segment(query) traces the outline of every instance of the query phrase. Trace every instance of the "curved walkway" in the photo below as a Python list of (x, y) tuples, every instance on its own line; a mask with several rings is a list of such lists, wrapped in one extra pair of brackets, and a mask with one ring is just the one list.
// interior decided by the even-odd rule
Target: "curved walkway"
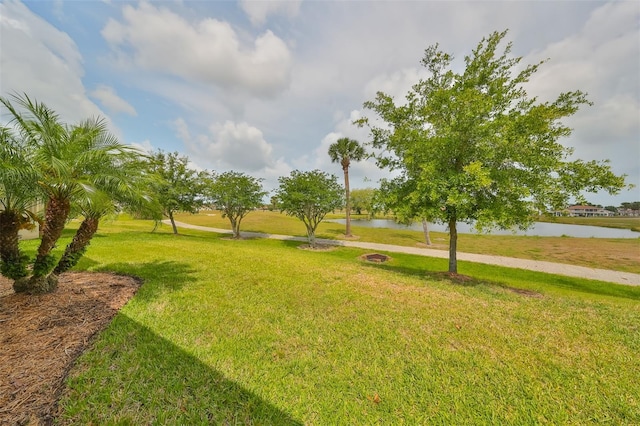
[[(554, 274), (602, 281), (625, 285), (640, 286), (640, 274), (592, 268), (573, 265), (498, 256), (457, 252), (457, 259), (465, 261), (522, 269)], [(366, 242), (322, 239), (317, 239), (318, 243), (338, 246), (362, 248), (370, 250), (410, 254), (440, 258), (448, 258), (448, 251), (423, 248), (401, 246)], [(306, 242), (308, 238), (273, 234), (251, 232), (241, 232), (242, 236)], [(231, 230), (193, 225), (180, 222), (175, 222), (178, 227), (217, 233), (232, 234)], [(163, 223), (171, 224), (167, 219)]]

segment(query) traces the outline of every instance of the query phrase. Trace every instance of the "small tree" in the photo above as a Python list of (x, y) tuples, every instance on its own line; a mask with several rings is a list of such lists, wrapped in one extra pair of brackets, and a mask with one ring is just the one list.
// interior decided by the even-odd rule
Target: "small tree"
[(482, 40), (469, 56), (465, 57), (465, 68), (462, 73), (455, 73), (451, 66), (453, 57), (433, 46), (426, 49), (422, 64), (429, 73), (429, 77), (417, 83), (407, 95), (405, 105), (396, 105), (392, 97), (378, 91), (376, 99), (365, 103), (365, 107), (375, 112), (386, 123), (384, 127), (372, 124), (365, 118), (356, 122), (370, 127), (374, 147), (383, 149), (383, 155), (378, 156), (378, 165), (402, 171), (402, 178), (411, 188), (410, 195), (401, 199), (410, 211), (424, 212), (430, 217), (448, 224), (450, 236), (449, 257), (449, 272), (457, 273), (457, 225), (459, 221), (474, 223), (479, 230), (495, 227), (506, 229), (516, 226), (527, 229), (540, 211), (556, 210), (565, 206), (570, 198), (578, 198), (582, 191), (593, 192), (603, 189), (614, 194), (624, 187), (624, 176), (615, 176), (606, 161), (569, 161), (573, 149), (562, 146), (558, 140), (571, 134), (571, 129), (562, 124), (561, 119), (574, 114), (580, 106), (589, 103), (584, 93), (578, 91), (561, 93), (555, 101), (542, 103), (527, 95), (524, 86), (542, 63), (523, 67), (519, 65), (521, 58), (510, 58), (511, 43), (501, 52), (497, 49), (507, 32), (493, 34)]
[(319, 224), (328, 213), (343, 206), (344, 202), (343, 198), (344, 190), (337, 181), (337, 177), (318, 170), (303, 172), (294, 170), (289, 177), (279, 177), (280, 185), (276, 192), (279, 208), (288, 215), (296, 217), (305, 224), (310, 247), (316, 248), (315, 232)]
[(162, 216), (170, 218), (173, 234), (179, 233), (175, 223), (174, 214), (181, 211), (195, 214), (205, 202), (204, 193), (210, 177), (207, 172), (199, 172), (188, 167), (189, 159), (185, 156), (180, 156), (178, 152), (168, 153), (158, 150), (140, 165), (145, 169), (150, 182), (148, 190), (162, 210)]
[(375, 189), (371, 188), (366, 188), (362, 189), (355, 189), (350, 192), (350, 200), (351, 208), (359, 215), (361, 215), (363, 211), (366, 211), (368, 218), (372, 218), (375, 214), (377, 209), (374, 197)]
[(216, 205), (222, 212), (222, 216), (228, 218), (231, 224), (234, 238), (240, 239), (240, 225), (242, 220), (248, 213), (262, 205), (262, 199), (268, 193), (262, 189), (261, 179), (255, 178), (239, 172), (229, 171), (215, 177), (207, 190), (212, 203)]
[(272, 211), (277, 209), (277, 198), (276, 196), (272, 196), (271, 198), (270, 196), (270, 200), (268, 205), (267, 208), (270, 211)]
[(349, 180), (349, 168), (352, 160), (355, 161), (360, 161), (366, 157), (366, 150), (355, 140), (347, 138), (341, 138), (329, 147), (328, 153), (332, 161), (333, 162), (341, 164), (343, 170), (345, 186), (346, 214), (346, 227), (345, 234), (347, 237), (351, 237), (351, 220), (350, 216), (351, 212)]

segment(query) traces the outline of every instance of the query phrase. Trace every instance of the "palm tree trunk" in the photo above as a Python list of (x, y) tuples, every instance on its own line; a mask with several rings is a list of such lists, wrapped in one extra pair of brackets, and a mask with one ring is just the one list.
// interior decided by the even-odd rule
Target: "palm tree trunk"
[(56, 276), (67, 271), (76, 265), (88, 247), (92, 238), (98, 229), (99, 219), (90, 217), (84, 219), (73, 238), (72, 242), (67, 246), (63, 255), (53, 272)]
[(346, 224), (345, 237), (352, 237), (351, 228), (351, 211), (349, 179), (348, 165), (347, 167), (343, 167), (345, 184), (346, 208)]
[(19, 248), (19, 233), (21, 218), (17, 212), (10, 210), (5, 210), (0, 212), (0, 274), (15, 281), (28, 275), (26, 267), (27, 257), (22, 254)]
[(48, 200), (46, 208), (42, 239), (38, 249), (36, 259), (34, 263), (33, 273), (34, 277), (40, 277), (47, 276), (51, 271), (54, 265), (50, 254), (63, 231), (70, 211), (70, 201), (66, 198), (54, 198)]
[(13, 285), (14, 291), (19, 292), (25, 292), (31, 294), (41, 294), (54, 292), (57, 287), (58, 280), (56, 276), (50, 274), (55, 265), (55, 261), (51, 254), (56, 242), (61, 235), (70, 211), (70, 201), (64, 197), (59, 199), (54, 197), (48, 200), (45, 213), (45, 218), (42, 237), (33, 266), (33, 274), (28, 280), (24, 279), (16, 280)]
[(449, 273), (457, 273), (457, 227), (456, 218), (449, 218), (449, 231), (450, 235), (449, 252)]

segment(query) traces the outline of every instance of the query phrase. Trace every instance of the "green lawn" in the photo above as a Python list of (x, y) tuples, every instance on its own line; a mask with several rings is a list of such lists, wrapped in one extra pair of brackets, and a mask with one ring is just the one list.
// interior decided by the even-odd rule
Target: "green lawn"
[(62, 424), (409, 424), (588, 424), (593, 423), (640, 424), (640, 356), (640, 288), (460, 262), (460, 272), (474, 279), (457, 285), (438, 272), (446, 269), (446, 260), (394, 254), (389, 264), (364, 263), (359, 258), (363, 250), (340, 248), (325, 253), (300, 250), (297, 243), (262, 239), (231, 241), (227, 236), (187, 230), (175, 237), (166, 226), (152, 234), (150, 221), (117, 221), (104, 224), (78, 269), (119, 272), (139, 276), (145, 283), (73, 369), (60, 405)]
[(625, 217), (621, 216), (605, 217), (566, 217), (540, 216), (539, 221), (568, 224), (594, 226), (633, 230), (640, 233), (640, 217)]
[[(640, 273), (640, 238), (630, 239), (575, 238), (567, 237), (505, 236), (458, 234), (458, 251), (546, 261), (636, 273)], [(306, 232), (303, 223), (299, 220), (277, 212), (255, 211), (247, 215), (242, 224), (241, 230), (279, 234), (305, 236)], [(422, 232), (407, 230), (371, 228), (352, 226), (353, 233), (361, 241), (408, 246), (424, 246), (424, 236)], [(205, 211), (197, 215), (187, 214), (176, 215), (176, 220), (197, 225), (230, 229), (229, 221), (216, 211)], [(340, 239), (344, 238), (344, 225), (324, 222), (318, 227), (317, 236), (321, 238)], [(448, 250), (448, 233), (431, 232), (431, 239), (434, 245), (430, 248)]]

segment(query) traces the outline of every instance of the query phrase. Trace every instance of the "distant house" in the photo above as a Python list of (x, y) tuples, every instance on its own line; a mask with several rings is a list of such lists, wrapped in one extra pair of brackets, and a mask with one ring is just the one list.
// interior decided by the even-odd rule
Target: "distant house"
[(628, 209), (620, 208), (618, 210), (618, 214), (622, 216), (627, 216), (636, 217), (640, 216), (640, 210), (636, 210), (627, 208)]
[[(40, 234), (39, 224), (37, 222), (33, 222), (34, 227), (31, 229), (21, 229), (19, 232), (19, 238), (22, 240), (34, 239), (39, 238)], [(29, 209), (32, 210), (30, 211), (43, 213), (44, 209), (44, 204), (41, 202), (39, 202)]]
[(613, 216), (614, 213), (601, 207), (584, 205), (576, 205), (568, 207), (569, 216), (576, 217), (592, 217)]
[(34, 228), (29, 230), (25, 229), (21, 229), (19, 232), (19, 238), (22, 240), (35, 239), (39, 237), (39, 227), (37, 223), (35, 223), (35, 227)]

